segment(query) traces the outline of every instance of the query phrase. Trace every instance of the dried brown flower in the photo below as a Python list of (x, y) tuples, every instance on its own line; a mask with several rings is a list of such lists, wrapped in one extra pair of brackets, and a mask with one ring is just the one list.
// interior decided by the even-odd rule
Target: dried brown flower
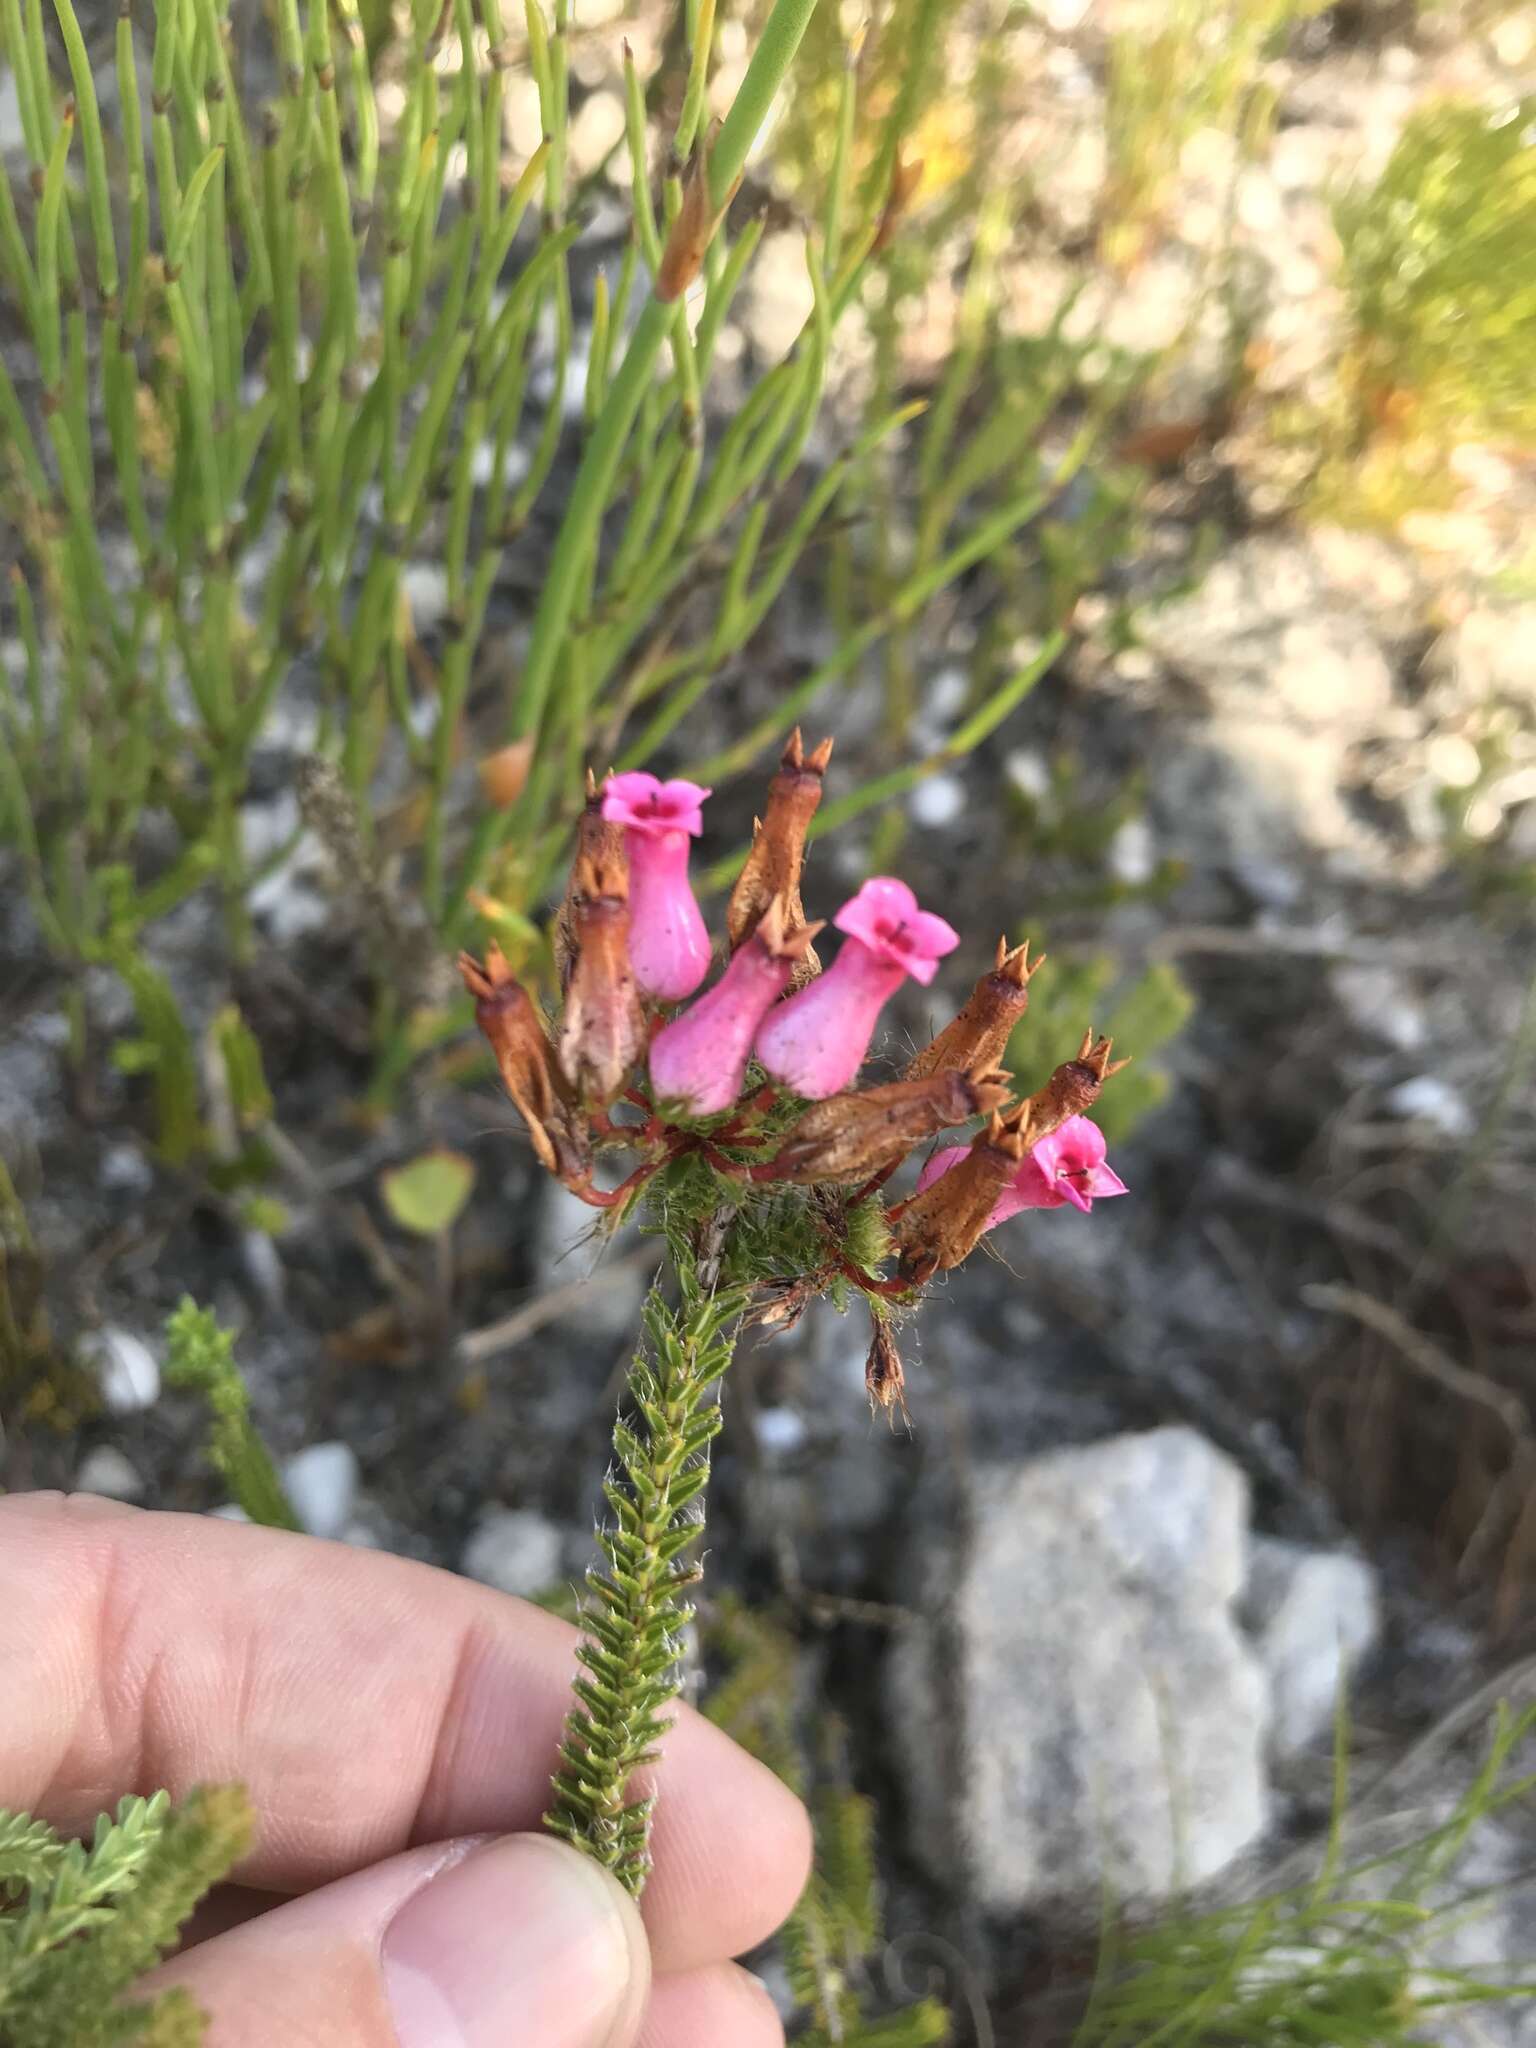
[(570, 938), (574, 950), (560, 1034), (559, 1064), (568, 1082), (584, 1102), (603, 1107), (617, 1098), (646, 1047), (645, 1013), (629, 959), (629, 915), (626, 868), (587, 856), (580, 861), (569, 898)]
[(1032, 964), (1028, 957), (1028, 940), (1010, 951), (1005, 937), (999, 939), (995, 966), (979, 979), (961, 1012), (911, 1061), (906, 1071), (909, 1080), (944, 1070), (971, 1071), (998, 1067), (1014, 1028), (1028, 1008), (1028, 982), (1047, 956), (1041, 955)]
[[(806, 833), (822, 798), (824, 776), (832, 753), (833, 741), (827, 737), (807, 757), (798, 726), (793, 732), (769, 787), (765, 818), (755, 823), (753, 842), (729, 900), (726, 916), (728, 938), (734, 952), (749, 938), (772, 900), (781, 896), (790, 924), (805, 923), (800, 888)], [(813, 949), (795, 980), (798, 987), (820, 970)]]
[(1013, 1085), (1006, 1074), (945, 1072), (841, 1094), (811, 1105), (789, 1129), (773, 1162), (771, 1178), (800, 1184), (860, 1182), (902, 1158), (914, 1145), (977, 1114), (989, 1114), (1007, 1100)]
[(910, 1431), (911, 1421), (904, 1395), (905, 1377), (900, 1357), (887, 1321), (878, 1315), (874, 1321), (871, 1346), (866, 1363), (866, 1384), (872, 1415), (877, 1409), (885, 1413), (894, 1428), (894, 1410), (899, 1409), (904, 1423)]
[(553, 947), (562, 990), (568, 986), (575, 957), (572, 917), (579, 877), (586, 863), (593, 863), (610, 875), (617, 873), (624, 878), (624, 893), (627, 900), (627, 856), (623, 825), (608, 822), (602, 817), (603, 794), (590, 768), (586, 780), (586, 802), (577, 827), (576, 847), (566, 893), (556, 917), (553, 938)]
[(491, 1046), (509, 1096), (525, 1122), (539, 1162), (552, 1173), (559, 1170), (551, 1127), (557, 1123), (556, 1081), (551, 1064), (551, 1048), (541, 1019), (530, 996), (516, 980), (499, 946), (491, 944), (483, 965), (467, 952), (459, 954), (458, 967), (466, 989), (475, 998), (477, 1023)]
[(985, 1231), (993, 1209), (1023, 1157), (1039, 1136), (1030, 1123), (1030, 1106), (1026, 1102), (1005, 1115), (994, 1111), (985, 1127), (972, 1142), (966, 1156), (903, 1207), (893, 1229), (900, 1277), (913, 1286), (923, 1285), (936, 1272), (952, 1269), (967, 1257)]

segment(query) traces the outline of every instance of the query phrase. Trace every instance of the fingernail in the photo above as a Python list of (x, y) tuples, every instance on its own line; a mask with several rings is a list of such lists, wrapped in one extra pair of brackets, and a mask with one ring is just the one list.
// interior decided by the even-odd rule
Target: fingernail
[(646, 1957), (638, 1916), (614, 1880), (574, 1849), (553, 1839), (529, 1835), (496, 1841), (447, 1866), (404, 1904), (389, 1925), (382, 1943), (383, 1975), (401, 2048), (507, 2048), (507, 2043), (537, 2042), (541, 2048), (612, 2048), (627, 2013), (637, 2012), (645, 1993)]

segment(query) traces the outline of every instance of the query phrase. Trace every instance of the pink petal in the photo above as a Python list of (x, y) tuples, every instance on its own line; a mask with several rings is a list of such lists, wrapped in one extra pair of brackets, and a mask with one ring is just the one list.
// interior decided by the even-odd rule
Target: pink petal
[(968, 1148), (964, 1146), (945, 1147), (934, 1154), (921, 1170), (915, 1192), (922, 1192), (951, 1168), (964, 1156)]
[(933, 981), (937, 961), (960, 944), (959, 936), (944, 919), (921, 910), (911, 889), (897, 878), (875, 877), (865, 883), (856, 896), (842, 906), (833, 920), (835, 925), (924, 985)]
[(605, 819), (641, 833), (681, 831), (696, 837), (702, 833), (701, 807), (712, 791), (683, 778), (664, 782), (644, 771), (630, 771), (609, 777), (604, 787), (602, 814)]
[(1109, 1198), (1114, 1196), (1128, 1194), (1129, 1190), (1117, 1174), (1106, 1165), (1095, 1170), (1090, 1178), (1089, 1191), (1094, 1198)]

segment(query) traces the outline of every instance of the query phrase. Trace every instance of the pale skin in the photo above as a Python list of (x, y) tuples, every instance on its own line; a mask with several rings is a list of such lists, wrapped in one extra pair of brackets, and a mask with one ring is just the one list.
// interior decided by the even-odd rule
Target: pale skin
[[(527, 1921), (516, 1891), (575, 1854), (536, 1839), (573, 1667), (574, 1631), (540, 1610), (439, 1571), (391, 1557), (201, 1517), (148, 1513), (84, 1496), (36, 1494), (0, 1498), (0, 1807), (27, 1808), (67, 1831), (83, 1831), (124, 1793), (241, 1780), (259, 1815), (256, 1848), (160, 1976), (186, 1986), (212, 2018), (211, 2048), (399, 2048), (403, 2037), (380, 1964), (381, 1945), (401, 1908), (460, 1861), (493, 1872), (506, 1847), (465, 1849), (464, 1839), (535, 1835), (507, 1860), (506, 1937)], [(758, 1983), (730, 1959), (764, 1939), (792, 1908), (809, 1870), (809, 1830), (802, 1807), (769, 1773), (694, 1712), (679, 1710), (659, 1766), (654, 1872), (637, 1918), (615, 1892), (597, 1902), (628, 1958), (628, 1985), (612, 2015), (585, 2016), (557, 1974), (517, 1995), (510, 2041), (536, 2048), (783, 2048), (780, 2023)], [(479, 2032), (446, 2026), (431, 2039), (478, 2048)]]

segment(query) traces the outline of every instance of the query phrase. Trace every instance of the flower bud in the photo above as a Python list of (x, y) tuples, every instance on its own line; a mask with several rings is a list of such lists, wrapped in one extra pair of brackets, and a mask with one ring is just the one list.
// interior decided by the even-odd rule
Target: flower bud
[(987, 1228), (994, 1209), (1032, 1142), (1026, 1104), (1005, 1115), (996, 1112), (954, 1165), (943, 1172), (901, 1209), (893, 1224), (899, 1276), (915, 1286), (924, 1284), (936, 1272), (952, 1269), (967, 1257)]
[(782, 899), (772, 901), (748, 942), (735, 953), (720, 980), (659, 1032), (650, 1047), (649, 1069), (656, 1100), (675, 1104), (693, 1116), (713, 1115), (732, 1106), (741, 1091), (755, 1035), (765, 1014), (784, 992), (822, 925), (788, 921)]
[(1045, 957), (1028, 962), (1028, 941), (1010, 951), (1005, 938), (999, 938), (995, 967), (979, 979), (963, 1009), (928, 1046), (917, 1053), (906, 1070), (908, 1079), (946, 1070), (970, 1071), (995, 1068), (1000, 1064), (1012, 1033), (1028, 1006), (1028, 982)]
[(578, 824), (576, 846), (566, 892), (554, 924), (553, 947), (562, 990), (568, 985), (574, 961), (573, 908), (578, 893), (577, 880), (587, 863), (594, 863), (608, 875), (618, 874), (627, 878), (628, 860), (622, 826), (608, 822), (603, 815), (603, 795), (590, 768), (586, 780), (586, 804)]
[(970, 1075), (946, 1072), (887, 1084), (813, 1103), (789, 1129), (773, 1162), (771, 1178), (804, 1185), (859, 1182), (902, 1159), (914, 1145), (977, 1114), (988, 1114), (1006, 1101), (1013, 1085), (1005, 1073)]
[(509, 1096), (527, 1126), (536, 1155), (547, 1171), (558, 1171), (556, 1149), (548, 1128), (557, 1118), (554, 1077), (551, 1072), (549, 1043), (541, 1020), (529, 995), (515, 979), (499, 946), (491, 944), (483, 965), (466, 952), (459, 955), (458, 967), (466, 989), (475, 998), (477, 1023), (492, 1049)]
[(1111, 1061), (1112, 1039), (1095, 1039), (1091, 1030), (1085, 1034), (1076, 1059), (1059, 1065), (1047, 1083), (1028, 1100), (1032, 1145), (1059, 1129), (1068, 1119), (1084, 1115), (1095, 1105), (1105, 1080), (1129, 1065), (1129, 1060)]
[(617, 1097), (644, 1051), (646, 1035), (644, 1011), (630, 961), (630, 917), (626, 879), (622, 866), (604, 866), (589, 857), (579, 867), (571, 907), (571, 936), (574, 954), (560, 1032), (559, 1065), (580, 1099), (603, 1107)]
[(708, 972), (711, 954), (710, 940), (688, 878), (689, 839), (702, 831), (701, 805), (712, 792), (684, 779), (663, 782), (642, 770), (608, 777), (603, 793), (602, 816), (609, 824), (623, 827), (629, 863), (630, 949), (635, 981), (642, 994), (658, 1002), (675, 1003), (694, 993)]
[(833, 922), (847, 935), (832, 968), (771, 1011), (756, 1040), (757, 1055), (768, 1075), (807, 1100), (820, 1101), (847, 1088), (862, 1065), (883, 1003), (909, 975), (925, 984), (932, 980), (939, 960), (960, 942), (946, 920), (921, 910), (907, 885), (891, 878), (873, 878), (837, 913)]
[[(806, 832), (821, 800), (824, 777), (834, 742), (826, 738), (809, 756), (805, 756), (799, 727), (795, 728), (769, 787), (765, 818), (755, 824), (753, 842), (729, 900), (725, 919), (732, 951), (743, 945), (774, 898), (784, 897), (788, 917), (795, 922), (804, 922), (800, 888)], [(820, 969), (813, 951), (807, 956), (812, 975)]]

